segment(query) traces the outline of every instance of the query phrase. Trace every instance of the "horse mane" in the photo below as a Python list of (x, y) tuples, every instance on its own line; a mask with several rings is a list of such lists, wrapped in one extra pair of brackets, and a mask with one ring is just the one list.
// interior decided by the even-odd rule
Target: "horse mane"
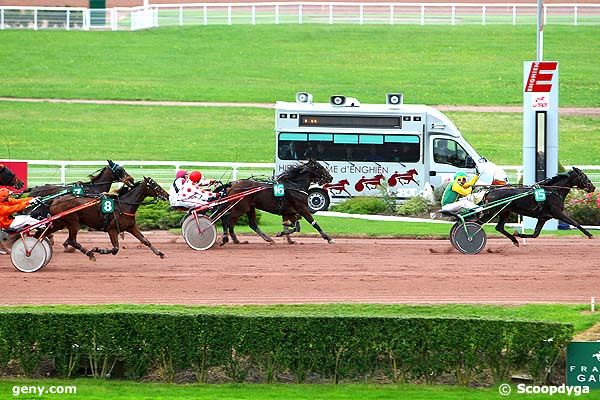
[(126, 185), (121, 185), (123, 186), (116, 191), (117, 196), (122, 196), (128, 193), (140, 185), (143, 181), (140, 181), (136, 182), (130, 187)]
[(569, 172), (562, 172), (553, 177), (547, 178), (539, 182), (539, 184), (544, 184), (542, 185), (550, 186), (555, 184), (560, 180), (564, 179), (565, 177), (568, 178), (570, 174)]
[(289, 181), (297, 178), (303, 170), (304, 166), (300, 164), (298, 164), (293, 166), (287, 170), (276, 176), (276, 180), (281, 181)]
[(89, 175), (88, 176), (91, 182), (93, 182), (99, 178), (104, 172), (108, 167), (105, 166), (96, 172)]

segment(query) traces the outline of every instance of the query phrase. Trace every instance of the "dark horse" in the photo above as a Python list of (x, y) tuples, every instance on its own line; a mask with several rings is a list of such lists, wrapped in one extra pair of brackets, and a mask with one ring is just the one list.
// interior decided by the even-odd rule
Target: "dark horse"
[[(274, 214), (282, 215), (284, 228), (277, 236), (285, 235), (289, 243), (293, 243), (289, 235), (299, 229), (297, 224), (291, 231), (287, 228), (303, 217), (320, 233), (322, 237), (330, 243), (334, 243), (332, 238), (323, 231), (314, 219), (308, 207), (308, 196), (307, 192), (311, 183), (325, 184), (332, 182), (332, 177), (325, 167), (312, 158), (308, 162), (294, 166), (277, 176), (273, 184), (249, 179), (240, 180), (232, 183), (227, 193), (228, 196), (258, 187), (267, 187), (263, 190), (246, 196), (223, 217), (223, 244), (228, 242), (227, 230), (235, 244), (239, 243), (234, 231), (235, 224), (241, 215), (247, 214), (250, 227), (267, 242), (273, 243), (273, 240), (261, 231), (257, 224), (255, 208)], [(273, 189), (274, 183), (280, 183), (284, 185), (285, 193), (281, 198), (275, 197)]]
[[(547, 199), (543, 202), (537, 202), (533, 194), (513, 201), (499, 213), (499, 220), (495, 229), (510, 239), (516, 247), (520, 245), (515, 237), (534, 238), (538, 237), (546, 221), (554, 218), (575, 226), (589, 238), (593, 238), (591, 234), (576, 221), (564, 212), (564, 201), (572, 187), (584, 190), (589, 193), (595, 191), (595, 187), (581, 170), (574, 167), (571, 171), (559, 174), (551, 178), (538, 182), (539, 186), (545, 189)], [(538, 219), (535, 229), (534, 234), (520, 234), (515, 231), (512, 236), (504, 227), (511, 212)], [(483, 205), (533, 190), (532, 187), (526, 187), (505, 186), (496, 189), (492, 189), (484, 196)], [(499, 207), (487, 211), (486, 215), (490, 216), (498, 212)]]
[(97, 173), (90, 175), (90, 182), (77, 182), (76, 184), (64, 185), (47, 184), (33, 188), (29, 194), (30, 197), (48, 196), (70, 188), (77, 184), (82, 186), (85, 193), (100, 193), (107, 192), (110, 188), (113, 182), (121, 182), (131, 186), (134, 180), (125, 170), (123, 167), (111, 160), (107, 160), (108, 165), (97, 171)]
[[(115, 201), (115, 211), (111, 214), (105, 215), (101, 213), (100, 204), (85, 208), (77, 212), (69, 214), (55, 221), (47, 233), (47, 235), (67, 227), (69, 236), (65, 244), (65, 250), (69, 244), (88, 256), (91, 260), (95, 260), (94, 253), (105, 254), (117, 254), (119, 250), (118, 234), (122, 232), (128, 232), (138, 239), (141, 243), (147, 246), (157, 255), (164, 259), (165, 254), (158, 250), (145, 238), (136, 225), (135, 213), (146, 197), (152, 197), (164, 200), (168, 200), (168, 193), (151, 178), (144, 177), (142, 181), (135, 183), (131, 188), (123, 187)], [(109, 249), (95, 248), (88, 250), (76, 241), (77, 234), (82, 224), (93, 229), (108, 232), (113, 248)], [(55, 200), (50, 208), (50, 213), (54, 215), (91, 201), (94, 197), (78, 197), (66, 195)]]
[(0, 164), (0, 186), (8, 186), (13, 187), (19, 189), (23, 188), (24, 184), (9, 168), (2, 164)]

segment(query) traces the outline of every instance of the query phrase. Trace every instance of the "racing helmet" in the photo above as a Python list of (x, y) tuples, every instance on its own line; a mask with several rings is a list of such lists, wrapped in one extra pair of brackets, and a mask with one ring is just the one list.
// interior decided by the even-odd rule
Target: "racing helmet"
[(176, 179), (183, 178), (187, 173), (187, 171), (185, 170), (178, 170), (176, 173)]
[(202, 179), (202, 175), (201, 172), (197, 171), (194, 171), (190, 173), (189, 178), (192, 182), (197, 183)]

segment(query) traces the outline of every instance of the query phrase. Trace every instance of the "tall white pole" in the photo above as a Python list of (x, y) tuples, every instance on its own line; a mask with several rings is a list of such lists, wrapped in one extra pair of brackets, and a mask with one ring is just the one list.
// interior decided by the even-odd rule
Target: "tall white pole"
[(544, 23), (543, 18), (543, 0), (538, 0), (537, 3), (537, 60), (538, 62), (543, 60), (543, 27)]

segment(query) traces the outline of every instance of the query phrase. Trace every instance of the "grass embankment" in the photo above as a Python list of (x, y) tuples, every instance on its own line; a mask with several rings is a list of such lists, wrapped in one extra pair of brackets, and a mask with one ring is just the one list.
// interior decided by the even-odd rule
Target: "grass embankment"
[[(275, 139), (273, 128), (274, 111), (261, 109), (121, 106), (69, 104), (40, 104), (0, 102), (0, 158), (26, 159), (99, 160), (110, 158), (117, 160), (165, 160), (251, 162), (270, 162), (274, 161)], [(522, 161), (522, 116), (518, 114), (497, 114), (452, 112), (447, 115), (461, 130), (467, 140), (484, 156), (500, 165), (520, 165)], [(573, 116), (562, 116), (560, 120), (560, 159), (566, 165), (600, 165), (600, 141), (593, 139), (600, 124), (600, 118)]]
[[(292, 98), (297, 91), (312, 91), (316, 101), (326, 101), (331, 94), (353, 95), (365, 102), (382, 102), (386, 92), (403, 91), (408, 103), (449, 104), (522, 104), (523, 61), (535, 59), (535, 26), (449, 26), (263, 25), (259, 26), (204, 26), (166, 28), (133, 32), (4, 31), (0, 34), (0, 59), (5, 60), (0, 78), (0, 96), (31, 97), (274, 102)], [(545, 28), (544, 53), (546, 59), (561, 61), (561, 106), (596, 106), (600, 104), (597, 59), (581, 55), (594, 54), (600, 33), (597, 27), (549, 25)]]

